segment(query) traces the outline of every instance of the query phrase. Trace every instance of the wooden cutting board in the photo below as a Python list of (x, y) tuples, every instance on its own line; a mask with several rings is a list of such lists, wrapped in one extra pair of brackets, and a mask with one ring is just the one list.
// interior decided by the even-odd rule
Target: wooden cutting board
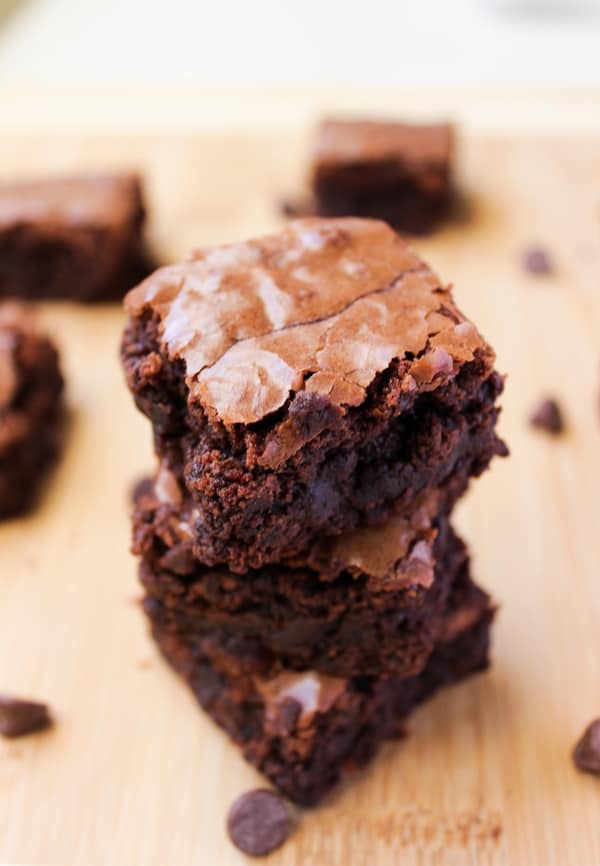
[[(415, 714), (407, 739), (387, 745), (371, 767), (341, 788), (321, 809), (303, 814), (298, 831), (269, 862), (283, 866), (357, 866), (399, 864), (594, 866), (600, 862), (600, 780), (576, 772), (569, 753), (583, 726), (600, 713), (600, 142), (589, 135), (526, 137), (516, 127), (503, 133), (468, 132), (460, 146), (460, 176), (469, 206), (464, 218), (416, 246), (445, 279), (454, 282), (458, 301), (497, 349), (499, 368), (509, 374), (500, 429), (513, 453), (473, 486), (455, 519), (472, 547), (475, 574), (500, 602), (491, 671), (441, 694)], [(85, 308), (57, 304), (45, 306), (42, 317), (60, 345), (67, 377), (71, 422), (64, 455), (34, 516), (0, 526), (0, 690), (49, 700), (58, 721), (51, 733), (0, 744), (0, 862), (21, 864), (219, 866), (246, 862), (225, 837), (225, 815), (233, 797), (262, 781), (217, 728), (200, 713), (191, 696), (156, 655), (137, 605), (136, 565), (129, 553), (129, 485), (152, 465), (149, 424), (136, 412), (122, 381), (117, 352), (123, 317), (119, 308)], [(65, 133), (2, 132), (0, 163), (3, 173), (136, 165), (147, 175), (152, 234), (166, 258), (183, 255), (192, 245), (251, 236), (280, 224), (274, 202), (301, 182), (308, 128), (275, 117), (235, 130), (212, 123), (203, 130), (164, 132), (157, 115), (155, 131), (78, 130), (75, 118)], [(544, 394), (557, 394), (568, 417), (568, 433), (557, 441), (529, 429), (525, 419)], [(556, 263), (556, 276), (537, 279), (521, 271), (520, 252), (530, 241), (547, 245)]]

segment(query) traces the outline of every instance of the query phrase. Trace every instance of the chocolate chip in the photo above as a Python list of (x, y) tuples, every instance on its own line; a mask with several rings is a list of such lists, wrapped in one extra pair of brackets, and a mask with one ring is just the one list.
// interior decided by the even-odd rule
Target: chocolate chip
[(167, 550), (160, 560), (161, 566), (167, 570), (181, 576), (191, 574), (194, 570), (196, 564), (193, 556), (191, 543), (186, 542), (177, 544)]
[(305, 197), (291, 198), (283, 198), (279, 204), (279, 209), (282, 214), (289, 218), (298, 218), (315, 215), (315, 208), (314, 203), (310, 197)]
[(541, 247), (530, 247), (524, 251), (522, 260), (524, 269), (533, 275), (543, 276), (551, 274), (554, 270), (551, 259), (547, 251)]
[(586, 729), (573, 750), (573, 760), (577, 768), (583, 771), (595, 774), (600, 775), (600, 718), (592, 722)]
[(8, 696), (0, 696), (0, 734), (7, 738), (15, 738), (43, 730), (49, 727), (52, 723), (47, 705), (31, 701)]
[(542, 401), (530, 416), (530, 422), (531, 426), (544, 430), (554, 435), (560, 434), (564, 429), (564, 422), (561, 410), (557, 402), (553, 399), (547, 399)]
[(246, 854), (257, 857), (267, 855), (281, 845), (288, 837), (293, 827), (294, 819), (290, 806), (276, 793), (267, 789), (257, 789), (243, 794), (231, 805), (227, 821), (227, 828), (230, 839), (237, 848)]

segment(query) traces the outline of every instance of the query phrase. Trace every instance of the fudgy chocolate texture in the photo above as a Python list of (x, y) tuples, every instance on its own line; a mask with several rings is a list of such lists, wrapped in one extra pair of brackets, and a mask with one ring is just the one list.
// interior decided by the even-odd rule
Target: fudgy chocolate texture
[(56, 457), (61, 437), (63, 414), (62, 394), (63, 384), (57, 351), (49, 339), (36, 329), (31, 312), (14, 302), (0, 302), (0, 518), (14, 516), (27, 510), (34, 503), (43, 472)]
[(367, 763), (385, 739), (397, 736), (402, 730), (402, 724), (414, 707), (440, 688), (486, 667), (488, 663), (489, 628), (493, 613), (486, 596), (472, 586), (463, 588), (463, 598), (457, 597), (448, 613), (446, 632), (436, 647), (423, 671), (418, 676), (401, 679), (393, 676), (340, 678), (319, 674), (313, 671), (281, 673), (269, 680), (237, 673), (226, 651), (209, 655), (202, 643), (189, 634), (181, 634), (154, 624), (153, 633), (163, 654), (192, 689), (201, 705), (241, 748), (246, 759), (257, 767), (284, 794), (300, 805), (314, 805), (348, 772)]
[(77, 301), (100, 301), (120, 298), (152, 269), (142, 235), (144, 211), (140, 181), (134, 174), (88, 175), (0, 184), (0, 297), (17, 297), (27, 299), (67, 298)]
[(450, 586), (469, 575), (466, 548), (437, 512), (438, 497), (432, 496), (415, 506), (408, 516), (395, 516), (382, 526), (331, 539), (321, 539), (293, 563), (271, 565), (239, 576), (222, 567), (203, 567), (193, 556), (189, 525), (189, 505), (178, 508), (150, 493), (141, 491), (134, 516), (134, 552), (141, 556), (140, 576), (146, 592), (145, 603), (156, 622), (214, 641), (216, 636), (240, 657), (240, 671), (271, 674), (279, 668), (312, 669), (337, 676), (376, 675), (388, 671), (405, 677), (420, 672), (431, 652), (440, 628)]
[(317, 214), (328, 217), (355, 216), (384, 219), (400, 231), (421, 234), (431, 231), (447, 212), (451, 198), (451, 168), (453, 145), (453, 130), (448, 124), (426, 125), (411, 125), (399, 123), (357, 120), (329, 119), (322, 122), (317, 133), (312, 172), (312, 187)]
[(207, 565), (225, 561), (233, 571), (256, 567), (302, 552), (318, 534), (335, 535), (362, 525), (382, 522), (396, 508), (410, 503), (418, 493), (445, 484), (453, 475), (479, 475), (494, 455), (506, 452), (494, 431), (502, 379), (493, 369), (494, 353), (454, 304), (449, 291), (388, 226), (375, 220), (299, 220), (277, 235), (195, 253), (187, 262), (159, 270), (128, 295), (126, 305), (131, 318), (121, 348), (127, 380), (139, 408), (153, 421), (156, 448), (196, 501), (194, 554)]

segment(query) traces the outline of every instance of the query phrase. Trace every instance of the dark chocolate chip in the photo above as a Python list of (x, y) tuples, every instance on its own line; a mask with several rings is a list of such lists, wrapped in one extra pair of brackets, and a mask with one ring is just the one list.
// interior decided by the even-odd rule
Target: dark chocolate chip
[(524, 251), (522, 260), (524, 269), (532, 274), (542, 276), (551, 274), (554, 270), (551, 259), (547, 251), (541, 247), (530, 247)]
[(561, 410), (557, 402), (553, 399), (547, 399), (542, 401), (530, 416), (530, 422), (531, 426), (542, 429), (554, 435), (560, 434), (564, 429), (564, 422)]
[(184, 576), (193, 573), (195, 566), (195, 562), (192, 551), (191, 543), (186, 542), (177, 544), (167, 550), (161, 558), (160, 563), (163, 568), (176, 574)]
[(0, 696), (0, 734), (7, 738), (15, 738), (43, 730), (51, 726), (52, 722), (47, 705), (40, 703), (8, 696)]
[(600, 718), (592, 722), (586, 729), (573, 750), (573, 760), (577, 768), (583, 771), (598, 775), (600, 775)]
[(265, 856), (280, 846), (288, 837), (293, 827), (294, 819), (290, 806), (276, 793), (267, 789), (257, 789), (243, 794), (231, 805), (227, 821), (227, 828), (230, 839), (237, 848), (246, 854), (253, 856)]

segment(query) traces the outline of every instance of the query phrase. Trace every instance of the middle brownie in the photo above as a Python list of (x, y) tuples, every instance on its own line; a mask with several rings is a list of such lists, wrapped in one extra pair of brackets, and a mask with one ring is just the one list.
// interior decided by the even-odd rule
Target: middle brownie
[(223, 567), (203, 566), (193, 556), (190, 525), (195, 507), (190, 497), (184, 497), (174, 477), (163, 467), (154, 485), (150, 483), (138, 493), (134, 517), (134, 551), (141, 556), (140, 576), (146, 592), (145, 605), (155, 621), (211, 643), (226, 645), (245, 673), (272, 675), (278, 668), (304, 670), (308, 668), (336, 676), (377, 675), (387, 672), (403, 677), (416, 675), (424, 666), (438, 638), (450, 589), (468, 570), (467, 549), (438, 511), (441, 494), (431, 493), (421, 497), (407, 515), (397, 514), (380, 526), (315, 542), (299, 558), (276, 565), (268, 565), (239, 576)]
[(418, 493), (460, 477), (463, 491), (469, 477), (481, 473), (495, 454), (507, 453), (495, 430), (502, 379), (494, 370), (494, 352), (455, 305), (449, 290), (385, 223), (358, 219), (322, 220), (299, 220), (278, 234), (243, 243), (197, 251), (187, 262), (160, 269), (128, 295), (126, 304), (130, 318), (122, 349), (126, 378), (139, 408), (152, 419), (156, 448), (194, 497), (198, 511), (193, 528), (196, 557), (206, 563), (223, 563), (240, 572), (299, 553), (321, 535), (337, 535), (365, 525), (381, 523), (394, 509), (408, 506)]

